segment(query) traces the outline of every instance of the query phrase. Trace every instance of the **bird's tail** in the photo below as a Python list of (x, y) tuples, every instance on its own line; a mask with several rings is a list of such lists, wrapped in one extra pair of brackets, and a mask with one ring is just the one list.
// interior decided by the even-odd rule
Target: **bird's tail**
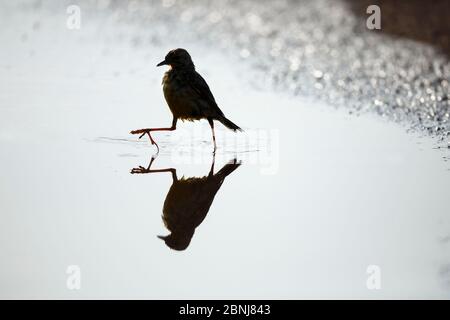
[(217, 120), (221, 122), (224, 126), (234, 131), (242, 131), (242, 129), (231, 121), (224, 116), (221, 117), (217, 119)]
[(235, 170), (241, 165), (241, 162), (239, 162), (235, 159), (234, 159), (222, 167), (215, 175), (220, 177), (223, 179), (230, 174)]

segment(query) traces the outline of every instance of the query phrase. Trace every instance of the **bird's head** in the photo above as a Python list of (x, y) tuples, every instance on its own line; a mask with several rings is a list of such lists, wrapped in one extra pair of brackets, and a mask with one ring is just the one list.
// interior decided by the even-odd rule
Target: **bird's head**
[(168, 65), (169, 65), (173, 68), (190, 68), (194, 69), (195, 67), (192, 60), (190, 55), (189, 54), (186, 50), (181, 48), (177, 48), (172, 50), (166, 55), (164, 60), (160, 62), (157, 66)]
[(168, 247), (174, 250), (181, 251), (185, 250), (189, 245), (193, 235), (193, 233), (183, 234), (180, 235), (172, 233), (172, 234), (165, 236), (157, 236), (159, 239), (163, 240)]

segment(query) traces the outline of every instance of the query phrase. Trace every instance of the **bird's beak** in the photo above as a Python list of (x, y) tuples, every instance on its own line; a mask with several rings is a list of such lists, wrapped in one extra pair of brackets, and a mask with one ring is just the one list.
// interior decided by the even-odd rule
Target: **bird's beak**
[(165, 61), (167, 60), (164, 60), (162, 61), (156, 65), (157, 67), (169, 64)]
[(166, 237), (164, 236), (158, 235), (157, 237), (162, 240), (165, 241)]

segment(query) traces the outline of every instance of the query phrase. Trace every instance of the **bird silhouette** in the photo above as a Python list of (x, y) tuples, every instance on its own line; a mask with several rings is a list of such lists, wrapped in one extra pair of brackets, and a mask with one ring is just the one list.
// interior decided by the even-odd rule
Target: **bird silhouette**
[(222, 185), (226, 177), (239, 167), (241, 163), (234, 159), (225, 165), (214, 175), (214, 158), (208, 175), (203, 177), (177, 178), (176, 169), (172, 168), (162, 169), (150, 169), (155, 158), (153, 156), (149, 165), (147, 168), (141, 167), (131, 169), (131, 174), (138, 174), (162, 172), (171, 172), (173, 181), (164, 202), (162, 219), (170, 234), (165, 236), (158, 236), (166, 245), (172, 249), (180, 251), (185, 250), (189, 245), (196, 229), (203, 221), (208, 213), (215, 196)]
[(192, 121), (203, 119), (207, 119), (212, 131), (212, 135), (214, 146), (214, 153), (217, 149), (214, 127), (214, 120), (218, 121), (228, 128), (234, 131), (241, 131), (242, 129), (231, 121), (227, 119), (217, 104), (213, 95), (210, 90), (209, 86), (200, 74), (196, 72), (194, 64), (188, 52), (184, 49), (179, 48), (170, 51), (165, 57), (165, 59), (156, 66), (169, 65), (170, 69), (165, 74), (162, 81), (164, 96), (169, 107), (173, 115), (172, 126), (167, 128), (150, 128), (135, 130), (131, 131), (131, 134), (140, 134), (139, 139), (148, 134), (151, 143), (155, 145), (159, 152), (159, 146), (154, 140), (151, 135), (151, 131), (171, 131), (176, 130), (177, 119)]

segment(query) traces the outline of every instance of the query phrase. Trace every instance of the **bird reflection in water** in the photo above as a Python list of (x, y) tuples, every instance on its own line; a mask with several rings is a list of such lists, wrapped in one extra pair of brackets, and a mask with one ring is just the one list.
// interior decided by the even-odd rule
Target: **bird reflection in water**
[(157, 169), (150, 169), (156, 157), (152, 157), (151, 161), (147, 168), (140, 166), (131, 170), (131, 174), (140, 174), (166, 172), (170, 172), (172, 175), (173, 182), (167, 194), (163, 207), (163, 213), (162, 218), (166, 228), (170, 231), (169, 235), (157, 237), (164, 241), (166, 245), (172, 249), (180, 251), (184, 250), (188, 247), (196, 229), (204, 220), (208, 212), (216, 194), (222, 185), (226, 177), (239, 167), (242, 163), (234, 159), (225, 165), (214, 175), (214, 168), (215, 156), (213, 159), (211, 167), (208, 175), (203, 177), (191, 177), (178, 179), (175, 168)]

